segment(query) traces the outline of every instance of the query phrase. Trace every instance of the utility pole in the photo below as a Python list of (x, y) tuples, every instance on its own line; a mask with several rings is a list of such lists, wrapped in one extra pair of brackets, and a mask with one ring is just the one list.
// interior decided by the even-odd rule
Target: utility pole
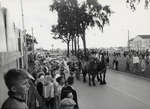
[(128, 49), (130, 52), (130, 47), (129, 36), (129, 29), (128, 31)]
[(24, 1), (20, 0), (21, 4), (21, 10), (22, 22), (22, 29), (25, 30), (24, 21), (24, 15), (23, 6), (23, 2)]
[(34, 53), (34, 32), (33, 27), (31, 28), (32, 34), (32, 45), (33, 55)]
[(28, 60), (27, 49), (26, 36), (26, 32), (24, 22), (24, 13), (23, 6), (23, 2), (24, 1), (20, 0), (21, 10), (22, 24), (23, 36), (24, 42), (23, 46), (24, 45), (23, 49), (24, 48), (23, 52), (24, 50), (23, 55), (24, 59), (23, 57), (24, 60), (24, 67), (27, 71), (28, 67)]

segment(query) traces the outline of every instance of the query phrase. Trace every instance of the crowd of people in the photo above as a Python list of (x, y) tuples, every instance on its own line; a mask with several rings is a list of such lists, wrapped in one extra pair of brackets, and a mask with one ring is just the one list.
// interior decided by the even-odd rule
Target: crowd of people
[[(145, 51), (146, 52), (129, 51), (131, 52), (124, 52), (123, 54), (119, 53), (115, 53), (115, 51), (112, 55), (111, 53), (111, 56), (113, 58), (113, 62), (112, 63), (113, 69), (118, 70), (118, 68), (122, 61), (122, 63), (125, 63), (125, 68), (126, 66), (125, 70), (127, 71), (136, 72), (140, 72), (138, 71), (142, 72), (146, 71), (146, 66), (148, 66), (150, 62), (150, 56), (149, 52)], [(124, 58), (124, 62), (123, 60)]]
[(66, 57), (52, 58), (47, 54), (43, 54), (43, 55), (36, 54), (35, 57), (35, 65), (31, 67), (34, 67), (34, 70), (30, 73), (24, 70), (20, 69), (10, 69), (4, 76), (5, 83), (9, 91), (8, 94), (9, 96), (2, 106), (1, 109), (79, 109), (77, 94), (76, 90), (74, 89), (72, 85), (74, 84), (74, 76), (72, 72), (70, 72), (69, 67), (67, 64), (67, 59)]
[[(101, 57), (101, 54), (103, 54), (105, 59), (105, 62), (111, 69), (124, 71), (131, 72), (145, 72), (147, 69), (148, 64), (149, 66), (150, 60), (150, 54), (148, 50), (144, 51), (137, 51), (133, 50), (127, 51), (117, 51), (111, 52), (106, 50), (92, 49), (91, 50), (87, 50), (88, 53), (86, 54), (94, 54), (94, 57), (98, 58), (100, 61)], [(124, 69), (126, 70), (123, 70)]]
[[(54, 56), (56, 57), (51, 56), (47, 53), (35, 53), (33, 59), (34, 57), (34, 64), (32, 64), (32, 71), (28, 71), (20, 69), (10, 69), (6, 74), (5, 72), (4, 79), (5, 83), (9, 91), (8, 92), (9, 97), (6, 100), (3, 104), (1, 108), (2, 109), (79, 109), (77, 94), (76, 90), (73, 87), (75, 74), (77, 77), (81, 77), (80, 76), (76, 74), (80, 74), (81, 68), (80, 62), (79, 62), (75, 64), (75, 60), (74, 59), (72, 64), (69, 59), (70, 58), (68, 58), (64, 56)], [(115, 70), (118, 70), (120, 63), (119, 59), (125, 59), (126, 71), (131, 71), (135, 72), (140, 69), (142, 72), (146, 70), (146, 64), (147, 66), (150, 62), (150, 54), (147, 52), (139, 52), (132, 51), (128, 52), (124, 52), (123, 54), (119, 53), (115, 53), (111, 54), (108, 52), (93, 52), (94, 55), (92, 55), (100, 60), (105, 58), (106, 64), (109, 65), (112, 59), (112, 65)], [(132, 63), (133, 67), (131, 69), (131, 65)]]

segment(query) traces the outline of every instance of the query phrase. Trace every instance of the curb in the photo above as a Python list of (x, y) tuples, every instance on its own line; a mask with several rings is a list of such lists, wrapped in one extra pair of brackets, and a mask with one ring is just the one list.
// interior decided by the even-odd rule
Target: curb
[(131, 75), (136, 77), (150, 81), (150, 78), (147, 77), (146, 79), (146, 77), (135, 74), (129, 72), (119, 71), (111, 69), (109, 69), (107, 70), (114, 71), (120, 73)]

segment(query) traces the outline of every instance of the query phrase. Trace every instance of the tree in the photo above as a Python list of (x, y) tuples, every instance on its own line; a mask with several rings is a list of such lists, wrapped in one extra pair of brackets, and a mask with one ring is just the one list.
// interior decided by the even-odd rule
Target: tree
[[(142, 1), (140, 0), (126, 0), (126, 2), (129, 6), (131, 10), (135, 11), (136, 9), (136, 5), (140, 3)], [(148, 9), (150, 1), (150, 0), (143, 0), (145, 3), (144, 7), (146, 8), (144, 9)]]
[[(86, 40), (85, 33), (87, 28), (89, 27), (93, 27), (97, 25), (100, 29), (102, 31), (105, 24), (109, 24), (109, 17), (111, 14), (112, 13), (109, 6), (103, 6), (96, 1), (98, 0), (88, 0), (79, 5), (77, 0), (53, 0), (53, 4), (51, 5), (50, 6), (51, 11), (55, 11), (54, 10), (58, 13), (58, 23), (56, 27), (57, 27), (55, 33), (59, 34), (59, 39), (65, 39), (61, 37), (66, 36), (70, 36), (66, 38), (72, 39), (72, 44), (74, 40), (74, 44), (76, 49), (76, 37), (81, 37), (81, 38), (83, 42), (85, 56), (86, 54)], [(61, 36), (62, 34), (63, 36)]]
[(34, 44), (37, 44), (38, 43), (35, 37), (27, 33), (26, 34), (26, 44), (29, 51), (33, 50), (34, 48), (33, 49)]
[(51, 31), (53, 32), (54, 36), (53, 38), (55, 39), (59, 39), (66, 43), (67, 45), (67, 56), (69, 56), (69, 45), (71, 40), (71, 36), (69, 33), (68, 34), (66, 30), (65, 32), (65, 28), (62, 27), (61, 24), (57, 24), (59, 25), (54, 25), (52, 26), (52, 30)]
[(86, 56), (86, 41), (85, 32), (88, 27), (91, 27), (98, 26), (101, 31), (103, 32), (103, 28), (105, 24), (109, 24), (109, 17), (112, 13), (112, 12), (109, 6), (105, 5), (107, 6), (103, 6), (99, 3), (98, 2), (97, 0), (88, 0), (82, 4), (80, 8), (79, 6), (79, 10), (77, 15), (79, 19), (78, 18), (79, 27), (78, 27), (80, 31), (79, 30), (79, 34), (81, 34), (81, 39), (82, 37), (84, 48), (84, 52)]
[[(62, 39), (64, 43), (65, 41), (67, 44), (68, 52), (69, 54), (69, 44), (72, 38), (72, 45), (74, 42), (75, 37), (76, 31), (75, 33), (76, 29), (76, 15), (75, 17), (76, 12), (75, 10), (77, 6), (77, 1), (75, 0), (54, 0), (52, 5), (50, 5), (51, 12), (52, 11), (56, 10), (55, 11), (57, 12), (58, 16), (58, 24), (54, 26), (53, 25), (52, 32), (55, 33), (55, 37), (53, 38), (57, 39)], [(56, 38), (56, 33), (58, 36), (58, 34), (60, 35)]]
[[(75, 22), (76, 24), (75, 19), (76, 19), (74, 13), (75, 15), (75, 11), (74, 10), (77, 5), (78, 4), (74, 1), (76, 0), (54, 0), (52, 5), (50, 5), (51, 12), (52, 11), (56, 11), (58, 15), (58, 23), (57, 25), (53, 25), (52, 30), (52, 31), (55, 35), (55, 37), (53, 38), (58, 39), (64, 40), (62, 41), (67, 43), (68, 56), (69, 54), (69, 46), (71, 39), (74, 39), (75, 35), (75, 27), (76, 29)], [(57, 35), (59, 36), (56, 36)]]

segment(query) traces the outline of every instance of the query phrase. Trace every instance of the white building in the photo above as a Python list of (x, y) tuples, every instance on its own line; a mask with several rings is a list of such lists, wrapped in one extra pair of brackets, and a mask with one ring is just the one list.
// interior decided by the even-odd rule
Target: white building
[[(32, 56), (30, 55), (34, 51), (34, 46), (33, 44), (34, 40), (32, 36), (30, 39), (28, 38), (26, 32), (25, 34), (25, 29), (24, 31), (18, 28), (21, 28), (21, 12), (17, 10), (20, 10), (20, 0), (13, 0), (13, 2), (10, 2), (10, 0), (2, 0), (4, 1), (0, 1), (0, 82), (1, 89), (0, 87), (0, 107), (5, 99), (7, 98), (7, 91), (8, 91), (5, 85), (3, 77), (4, 73), (8, 71), (9, 69), (14, 68), (25, 68), (29, 70), (28, 67), (28, 61), (29, 63), (28, 57)], [(8, 5), (13, 5), (13, 8), (12, 8)], [(28, 42), (29, 44), (26, 43)], [(26, 37), (26, 41), (25, 39)]]
[(137, 35), (136, 37), (129, 40), (129, 45), (131, 50), (141, 51), (150, 50), (150, 35)]
[(7, 94), (7, 89), (4, 83), (4, 81), (3, 77), (4, 73), (8, 71), (9, 69), (14, 68), (23, 68), (23, 35), (21, 30), (16, 28), (15, 23), (10, 18), (10, 14), (8, 9), (0, 7), (0, 82), (1, 80), (0, 84), (1, 88), (0, 89), (0, 108), (5, 98), (6, 100)]

